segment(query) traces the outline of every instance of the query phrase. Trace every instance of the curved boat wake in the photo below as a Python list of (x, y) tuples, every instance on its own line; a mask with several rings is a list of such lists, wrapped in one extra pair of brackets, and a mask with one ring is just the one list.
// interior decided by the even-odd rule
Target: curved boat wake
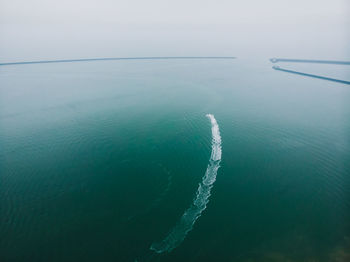
[(212, 148), (211, 155), (207, 169), (205, 174), (202, 179), (200, 183), (195, 197), (191, 205), (184, 213), (181, 218), (175, 226), (170, 232), (165, 239), (157, 243), (153, 243), (150, 249), (157, 253), (170, 252), (175, 248), (180, 245), (185, 238), (189, 231), (191, 231), (196, 221), (201, 215), (202, 212), (206, 209), (214, 182), (216, 181), (217, 172), (220, 166), (221, 156), (222, 152), (221, 143), (221, 138), (220, 134), (219, 127), (215, 118), (212, 114), (205, 115), (210, 119), (211, 123), (212, 139)]

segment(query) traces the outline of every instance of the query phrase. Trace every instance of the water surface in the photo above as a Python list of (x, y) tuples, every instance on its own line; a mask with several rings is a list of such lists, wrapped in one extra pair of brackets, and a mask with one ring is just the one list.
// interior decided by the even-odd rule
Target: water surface
[[(72, 63), (23, 65), (0, 67), (0, 250), (2, 261), (249, 261), (345, 261), (349, 257), (350, 217), (350, 89), (348, 85), (279, 72), (271, 69), (270, 61), (255, 62), (238, 60), (218, 60), (104, 61)], [(158, 253), (151, 249), (152, 244), (161, 242), (169, 235), (196, 198), (212, 153), (212, 126), (205, 114), (213, 114), (220, 128), (222, 155), (215, 182), (210, 189), (210, 199), (187, 234), (176, 247)]]

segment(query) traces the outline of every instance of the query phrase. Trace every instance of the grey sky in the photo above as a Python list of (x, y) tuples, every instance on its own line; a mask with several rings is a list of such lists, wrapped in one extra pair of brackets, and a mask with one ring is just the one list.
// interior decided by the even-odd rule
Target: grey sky
[(332, 19), (336, 20), (346, 16), (347, 12), (347, 0), (237, 0), (178, 0), (174, 1), (164, 0), (126, 0), (122, 1), (118, 0), (37, 0), (1, 0), (1, 23), (8, 23), (85, 23), (162, 23), (179, 24), (183, 23), (198, 24), (216, 23), (221, 24), (275, 22), (276, 19), (283, 23), (293, 23), (297, 19), (309, 20), (310, 19)]
[(231, 0), (179, 0), (175, 1), (163, 0), (151, 0), (147, 1), (135, 0), (120, 1), (102, 0), (0, 0), (0, 59), (16, 60), (25, 57), (31, 58), (104, 56), (133, 55), (239, 55), (236, 53), (253, 53), (271, 55), (295, 54), (301, 56), (308, 55), (330, 59), (335, 58), (339, 59), (347, 55), (345, 48), (349, 43), (348, 29), (349, 1), (345, 0)]

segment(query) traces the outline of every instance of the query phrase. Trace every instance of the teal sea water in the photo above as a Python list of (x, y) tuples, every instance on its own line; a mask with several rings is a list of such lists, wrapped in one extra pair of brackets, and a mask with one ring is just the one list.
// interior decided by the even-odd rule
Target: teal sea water
[(102, 61), (71, 63), (0, 66), (0, 261), (245, 261), (349, 261), (350, 247), (350, 86), (272, 70), (270, 61), (230, 60), (189, 60)]

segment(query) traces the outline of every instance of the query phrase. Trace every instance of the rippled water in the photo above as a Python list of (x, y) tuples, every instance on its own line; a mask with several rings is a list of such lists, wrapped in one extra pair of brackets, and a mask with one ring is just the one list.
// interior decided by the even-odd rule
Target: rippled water
[[(149, 61), (111, 61), (80, 63), (20, 65), (0, 67), (0, 261), (288, 261), (345, 261), (350, 255), (350, 89), (347, 85), (283, 73), (271, 69), (269, 61), (249, 61), (239, 59), (226, 61), (213, 60)], [(220, 163), (207, 161), (212, 158), (212, 124), (206, 116), (212, 113), (220, 129), (222, 152)], [(194, 211), (194, 215), (178, 239), (165, 241), (181, 222), (187, 211)], [(163, 241), (174, 244), (163, 253), (151, 249), (152, 245)], [(206, 183), (202, 178), (213, 167), (216, 180)], [(197, 209), (193, 209), (199, 194), (204, 202)]]
[(221, 138), (220, 134), (219, 127), (215, 118), (212, 114), (207, 114), (207, 117), (210, 119), (212, 127), (212, 145), (211, 156), (209, 160), (209, 164), (206, 171), (201, 183), (200, 183), (195, 197), (191, 205), (185, 212), (179, 221), (166, 238), (160, 242), (152, 244), (151, 249), (157, 253), (170, 252), (182, 243), (187, 235), (192, 229), (197, 219), (201, 216), (202, 212), (206, 209), (214, 182), (216, 181), (217, 172), (220, 166), (221, 157), (222, 153), (221, 144)]

